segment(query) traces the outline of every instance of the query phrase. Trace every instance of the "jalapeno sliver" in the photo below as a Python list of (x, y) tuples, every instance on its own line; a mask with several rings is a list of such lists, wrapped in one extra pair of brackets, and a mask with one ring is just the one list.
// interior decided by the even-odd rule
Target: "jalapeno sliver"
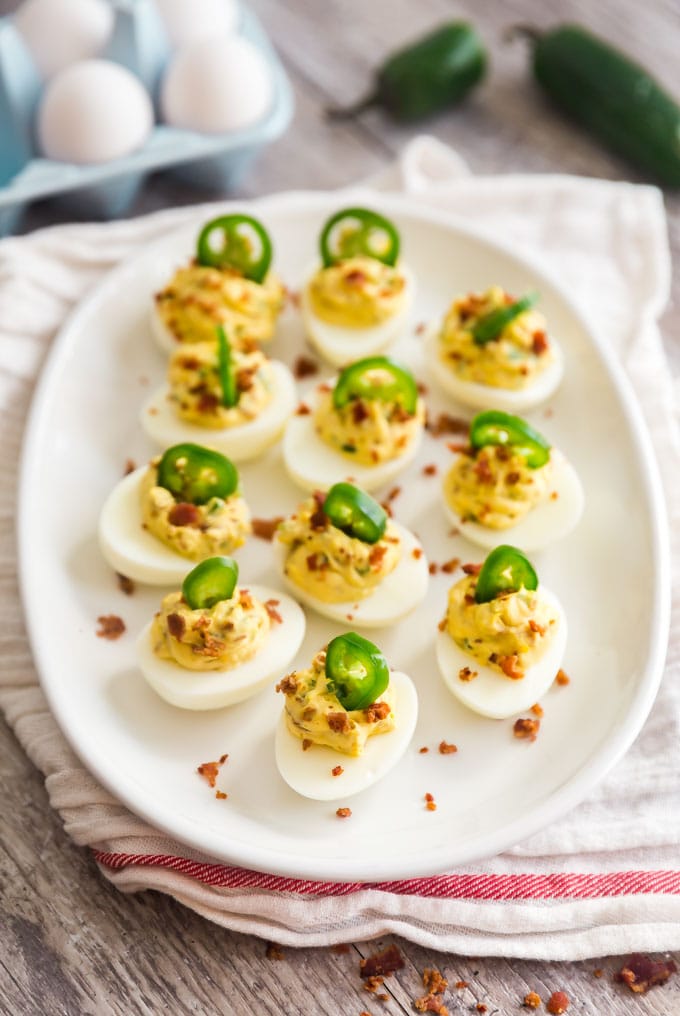
[(236, 491), (238, 484), (238, 472), (230, 459), (218, 452), (193, 443), (183, 443), (167, 448), (159, 463), (157, 473), (157, 484), (171, 493), (179, 501), (200, 505), (207, 503), (212, 498), (228, 498)]
[(230, 344), (223, 326), (219, 324), (217, 332), (218, 373), (222, 397), (222, 405), (228, 408), (232, 408), (238, 404), (239, 394), (236, 377), (232, 361)]
[(353, 399), (379, 400), (385, 402), (397, 402), (409, 415), (414, 415), (417, 407), (418, 391), (416, 381), (410, 372), (388, 357), (376, 356), (356, 361), (342, 370), (335, 385), (332, 396), (334, 408), (341, 409)]
[(473, 418), (470, 427), (470, 443), (472, 447), (478, 449), (488, 445), (506, 445), (523, 457), (528, 467), (532, 469), (539, 468), (549, 462), (551, 446), (544, 437), (521, 418), (501, 411), (491, 410), (480, 413)]
[(233, 559), (225, 556), (220, 556), (206, 559), (195, 567), (185, 578), (182, 585), (182, 594), (189, 607), (193, 610), (202, 609), (209, 609), (219, 602), (230, 599), (234, 592), (238, 578), (238, 565)]
[(197, 261), (204, 266), (233, 269), (251, 281), (262, 283), (266, 276), (272, 259), (272, 244), (266, 229), (258, 220), (250, 216), (239, 214), (234, 214), (216, 218), (207, 223), (200, 232), (197, 243)]
[(390, 266), (394, 266), (398, 258), (400, 247), (400, 238), (396, 227), (385, 217), (369, 209), (361, 208), (347, 208), (336, 213), (325, 223), (320, 236), (320, 250), (323, 266), (327, 268), (343, 260), (354, 257), (363, 256), (372, 257)]
[(488, 555), (477, 578), (475, 593), (475, 602), (480, 603), (489, 602), (502, 593), (516, 591), (521, 589), (534, 590), (538, 588), (538, 577), (532, 565), (525, 555), (518, 549), (509, 545), (499, 545)]
[(376, 645), (354, 632), (348, 632), (331, 640), (328, 645), (326, 654), (325, 671), (327, 680), (342, 706), (348, 711), (367, 708), (386, 690), (389, 684), (389, 668), (384, 656)]
[(475, 344), (483, 345), (498, 338), (504, 329), (522, 314), (533, 307), (538, 300), (538, 294), (532, 293), (513, 303), (493, 311), (477, 320), (471, 330)]
[(349, 535), (369, 544), (377, 543), (384, 534), (387, 523), (387, 514), (380, 504), (362, 490), (347, 482), (339, 482), (329, 489), (323, 505), (323, 511), (334, 526)]

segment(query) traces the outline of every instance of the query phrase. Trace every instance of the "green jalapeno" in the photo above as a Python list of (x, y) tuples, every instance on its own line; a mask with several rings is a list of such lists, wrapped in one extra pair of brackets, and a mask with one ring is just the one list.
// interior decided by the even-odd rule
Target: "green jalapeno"
[(332, 486), (328, 492), (322, 509), (333, 525), (345, 533), (366, 543), (373, 544), (379, 541), (384, 534), (387, 523), (387, 514), (380, 504), (362, 490), (347, 482), (339, 482)]
[(476, 449), (489, 445), (507, 445), (524, 458), (528, 467), (535, 470), (549, 462), (551, 446), (540, 433), (536, 431), (525, 421), (519, 417), (501, 411), (491, 410), (477, 414), (473, 419), (470, 426), (470, 444)]
[(157, 476), (158, 485), (166, 489), (178, 500), (198, 505), (206, 504), (211, 498), (227, 498), (236, 491), (238, 484), (238, 473), (232, 462), (219, 452), (191, 443), (183, 443), (167, 448), (158, 465)]
[(328, 684), (346, 711), (368, 708), (385, 691), (389, 684), (389, 668), (384, 656), (377, 646), (354, 632), (348, 632), (331, 640), (328, 645), (326, 654), (325, 671)]
[(219, 268), (232, 268), (246, 278), (258, 283), (262, 283), (267, 274), (272, 258), (272, 245), (268, 233), (258, 220), (250, 216), (239, 214), (234, 214), (216, 218), (207, 223), (200, 232), (197, 243), (197, 260), (201, 265)]
[(391, 222), (380, 214), (364, 208), (348, 208), (335, 213), (325, 224), (320, 235), (320, 250), (323, 266), (328, 268), (340, 261), (353, 257), (364, 256), (372, 257), (390, 266), (394, 266), (398, 258), (400, 246), (399, 233)]
[(538, 294), (532, 293), (513, 303), (495, 310), (479, 318), (471, 329), (475, 344), (483, 345), (498, 338), (504, 329), (524, 312), (532, 308), (538, 300)]
[(238, 404), (240, 394), (238, 389), (236, 377), (231, 357), (231, 348), (224, 327), (219, 324), (217, 331), (218, 372), (222, 396), (222, 405), (228, 408), (232, 408)]
[(182, 594), (187, 604), (192, 610), (203, 609), (209, 609), (219, 602), (230, 599), (234, 592), (238, 578), (238, 565), (233, 559), (225, 556), (219, 556), (206, 559), (197, 565), (185, 578), (182, 585)]
[(499, 545), (488, 555), (478, 575), (475, 596), (476, 603), (487, 603), (502, 593), (516, 591), (521, 589), (534, 590), (538, 588), (538, 577), (532, 565), (523, 553), (518, 549), (509, 545)]
[(406, 412), (413, 416), (416, 412), (418, 396), (417, 384), (411, 373), (388, 357), (376, 356), (356, 361), (342, 370), (334, 387), (332, 397), (335, 409), (342, 408), (355, 398), (388, 402), (398, 402)]

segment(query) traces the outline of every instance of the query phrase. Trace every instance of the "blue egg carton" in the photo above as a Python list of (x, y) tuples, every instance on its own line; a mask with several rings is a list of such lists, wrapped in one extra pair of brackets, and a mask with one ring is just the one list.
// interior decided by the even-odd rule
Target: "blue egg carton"
[(268, 61), (273, 83), (273, 100), (267, 115), (249, 128), (212, 136), (161, 124), (158, 115), (158, 93), (160, 80), (171, 53), (169, 40), (152, 0), (110, 0), (115, 9), (114, 32), (101, 57), (123, 64), (141, 80), (153, 100), (157, 123), (144, 145), (132, 154), (103, 164), (83, 166), (49, 160), (39, 155), (35, 134), (35, 114), (44, 84), (11, 18), (0, 19), (0, 235), (11, 233), (28, 204), (42, 198), (55, 198), (82, 217), (110, 219), (124, 214), (134, 200), (148, 173), (166, 171), (196, 186), (225, 192), (234, 188), (261, 147), (284, 132), (293, 114), (292, 88), (275, 51), (255, 14), (241, 4), (238, 31), (258, 48)]

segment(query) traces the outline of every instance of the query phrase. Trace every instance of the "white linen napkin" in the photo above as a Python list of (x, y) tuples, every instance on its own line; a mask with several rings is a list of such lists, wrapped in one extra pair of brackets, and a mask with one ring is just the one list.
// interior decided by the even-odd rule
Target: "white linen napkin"
[[(150, 828), (100, 787), (72, 753), (47, 708), (28, 650), (15, 583), (2, 589), (0, 704), (30, 758), (44, 772), (51, 802), (75, 842), (93, 848), (103, 873), (125, 892), (151, 888), (168, 893), (218, 924), (292, 945), (322, 945), (394, 932), (427, 946), (470, 955), (502, 955), (566, 960), (626, 951), (680, 949), (680, 612), (676, 591), (666, 672), (657, 702), (637, 742), (592, 795), (568, 815), (507, 853), (440, 878), (358, 887), (303, 882), (246, 872), (215, 863)], [(574, 293), (585, 314), (621, 358), (645, 414), (663, 473), (672, 533), (680, 533), (680, 449), (672, 383), (656, 323), (669, 294), (669, 263), (662, 198), (656, 188), (556, 175), (472, 177), (458, 155), (432, 138), (420, 137), (407, 146), (398, 162), (369, 183), (377, 188), (407, 192), (528, 250), (539, 248), (546, 263)], [(5, 482), (0, 490), (0, 558), (6, 575), (17, 574), (11, 522), (21, 436), (32, 385), (51, 338), (69, 311), (111, 267), (157, 237), (198, 214), (195, 206), (113, 224), (61, 226), (0, 243), (0, 412), (3, 424), (2, 463)], [(672, 566), (675, 589), (680, 577), (680, 541), (675, 537)]]

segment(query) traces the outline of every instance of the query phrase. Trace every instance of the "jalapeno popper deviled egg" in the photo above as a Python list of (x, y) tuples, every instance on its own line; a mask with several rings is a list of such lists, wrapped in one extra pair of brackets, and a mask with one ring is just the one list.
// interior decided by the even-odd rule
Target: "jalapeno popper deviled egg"
[(145, 679), (160, 696), (172, 705), (191, 710), (217, 709), (234, 704), (252, 696), (271, 682), (295, 656), (304, 637), (305, 620), (303, 611), (290, 597), (265, 587), (238, 588), (238, 564), (228, 557), (214, 557), (201, 562), (184, 579), (181, 590), (165, 596), (153, 621), (142, 630), (137, 642), (138, 661)]
[(427, 334), (425, 352), (428, 365), (438, 383), (458, 401), (477, 408), (494, 407), (512, 412), (526, 410), (547, 400), (560, 384), (563, 373), (563, 356), (557, 341), (547, 335), (545, 318), (533, 308), (538, 296), (534, 294), (515, 300), (497, 285), (482, 294), (470, 294), (455, 300), (440, 327), (432, 327)]
[(490, 552), (482, 566), (465, 566), (466, 575), (450, 589), (446, 614), (436, 639), (436, 653), (439, 667), (446, 685), (461, 702), (474, 711), (490, 718), (505, 718), (528, 709), (550, 688), (562, 664), (567, 638), (567, 620), (557, 597), (539, 583), (534, 567), (520, 550), (508, 545), (501, 545)]
[(301, 307), (305, 328), (310, 341), (323, 357), (336, 366), (342, 366), (362, 356), (378, 353), (387, 348), (404, 331), (413, 296), (414, 283), (411, 273), (398, 263), (401, 237), (393, 223), (378, 213), (364, 208), (348, 208), (335, 213), (324, 225), (320, 237), (321, 264), (306, 280), (301, 293)]
[(292, 479), (304, 489), (312, 491), (320, 487), (327, 488), (338, 481), (350, 478), (365, 490), (373, 490), (388, 482), (413, 460), (420, 445), (425, 417), (424, 403), (419, 397), (416, 381), (408, 370), (387, 357), (370, 357), (352, 363), (341, 372), (334, 384), (321, 384), (289, 420), (283, 440), (284, 464)]
[(345, 799), (364, 790), (387, 774), (404, 754), (412, 738), (417, 719), (418, 703), (415, 687), (408, 675), (390, 669), (384, 656), (377, 646), (353, 631), (333, 638), (326, 648), (315, 656), (310, 667), (287, 675), (276, 688), (285, 695), (285, 705), (277, 728), (275, 745), (276, 761), (281, 775), (291, 788), (303, 796), (317, 800)]
[(427, 559), (419, 542), (406, 528), (388, 518), (387, 513), (370, 495), (353, 485), (341, 482), (335, 485), (325, 494), (317, 492), (300, 506), (294, 514), (279, 525), (276, 536), (277, 564), (284, 580), (296, 598), (326, 617), (343, 622), (349, 621), (358, 627), (378, 627), (393, 623), (414, 609), (426, 596), (429, 576)]
[(238, 345), (242, 340), (266, 341), (272, 338), (278, 316), (284, 304), (284, 290), (280, 281), (271, 270), (272, 246), (268, 233), (260, 222), (252, 216), (233, 214), (219, 217), (207, 223), (199, 234), (195, 258), (188, 264), (178, 269), (166, 286), (156, 294), (151, 320), (154, 337), (165, 352), (172, 353), (179, 345), (214, 341), (216, 327), (221, 324), (228, 330), (233, 342)]
[(141, 422), (148, 435), (161, 446), (186, 442), (199, 443), (205, 440), (235, 461), (244, 461), (256, 457), (277, 440), (296, 404), (296, 386), (290, 371), (282, 363), (269, 359), (253, 345), (238, 347), (231, 342), (223, 328), (218, 327), (216, 342), (198, 343), (175, 350), (170, 360), (168, 382), (156, 391), (143, 408)]
[(501, 537), (510, 535), (516, 545), (530, 551), (542, 548), (566, 536), (579, 523), (584, 503), (583, 489), (576, 472), (564, 455), (521, 418), (500, 411), (493, 410), (479, 413), (470, 424), (469, 445), (460, 451), (443, 481), (444, 507), (452, 522), (472, 541), (482, 546), (492, 547), (501, 542)]

